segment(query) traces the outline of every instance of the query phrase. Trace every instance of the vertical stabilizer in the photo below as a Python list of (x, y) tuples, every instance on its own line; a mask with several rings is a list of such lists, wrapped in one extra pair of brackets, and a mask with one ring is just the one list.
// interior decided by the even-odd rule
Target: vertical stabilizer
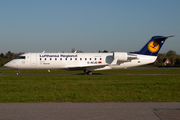
[(163, 36), (153, 36), (147, 44), (138, 52), (134, 52), (132, 53), (137, 54), (148, 55), (157, 56), (157, 55), (160, 50), (162, 46), (165, 42), (166, 39), (170, 37), (174, 37), (172, 36), (165, 37)]

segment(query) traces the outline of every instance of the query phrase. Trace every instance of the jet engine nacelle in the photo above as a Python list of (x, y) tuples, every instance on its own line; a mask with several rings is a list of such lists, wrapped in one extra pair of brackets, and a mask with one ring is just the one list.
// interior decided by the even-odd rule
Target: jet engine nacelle
[(127, 52), (114, 52), (113, 55), (114, 61), (116, 59), (118, 61), (128, 61), (128, 56)]

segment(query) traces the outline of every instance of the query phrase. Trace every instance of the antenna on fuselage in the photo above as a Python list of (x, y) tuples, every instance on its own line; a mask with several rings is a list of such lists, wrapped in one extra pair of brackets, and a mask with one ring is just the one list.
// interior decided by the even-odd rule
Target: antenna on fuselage
[(41, 52), (44, 53), (45, 53), (45, 51)]

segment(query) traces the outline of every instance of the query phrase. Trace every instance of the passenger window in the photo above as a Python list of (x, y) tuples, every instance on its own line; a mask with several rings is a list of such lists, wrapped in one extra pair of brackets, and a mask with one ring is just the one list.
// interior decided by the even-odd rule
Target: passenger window
[(57, 58), (54, 59), (57, 60)]
[(69, 59), (72, 60), (72, 58)]
[(99, 59), (102, 60), (102, 58)]
[(46, 58), (45, 59), (46, 61)]
[(77, 60), (77, 58), (74, 59)]
[(62, 58), (59, 59), (62, 60)]
[(84, 59), (87, 60), (87, 58)]
[(90, 59), (91, 61), (91, 58)]
[(96, 58), (95, 59), (96, 61)]
[(50, 59), (51, 61), (51, 58)]
[(41, 61), (41, 58), (40, 59)]
[(82, 58), (79, 59), (82, 60)]
[(64, 59), (67, 60), (67, 58)]

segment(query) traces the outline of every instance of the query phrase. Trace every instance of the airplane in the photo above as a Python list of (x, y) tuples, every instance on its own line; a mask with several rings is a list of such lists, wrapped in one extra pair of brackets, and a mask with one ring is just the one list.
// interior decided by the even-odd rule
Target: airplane
[(95, 71), (101, 70), (120, 69), (125, 69), (127, 68), (139, 66), (147, 64), (152, 63), (157, 59), (157, 55), (160, 50), (166, 39), (174, 36), (166, 36), (168, 37), (160, 36), (153, 36), (147, 43), (144, 47), (137, 52), (129, 52), (131, 53), (123, 52), (103, 53), (51, 53), (45, 53), (44, 51), (41, 53), (26, 53), (21, 55), (7, 63), (3, 66), (10, 68), (16, 69), (16, 75), (19, 75), (19, 69), (45, 69), (49, 71), (53, 69), (77, 70), (84, 70), (85, 74), (92, 75), (94, 70)]

